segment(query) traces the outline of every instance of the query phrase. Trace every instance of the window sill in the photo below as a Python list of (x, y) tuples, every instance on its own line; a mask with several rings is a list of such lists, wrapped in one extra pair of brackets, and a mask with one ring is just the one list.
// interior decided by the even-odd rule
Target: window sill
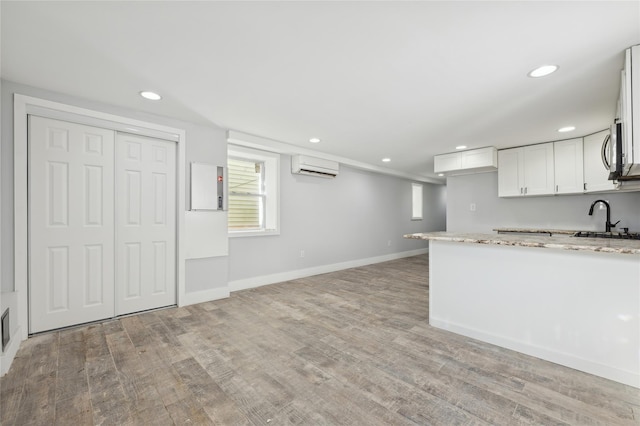
[(272, 236), (280, 234), (279, 230), (252, 230), (248, 231), (232, 231), (228, 232), (228, 237), (231, 238), (252, 237), (259, 236)]

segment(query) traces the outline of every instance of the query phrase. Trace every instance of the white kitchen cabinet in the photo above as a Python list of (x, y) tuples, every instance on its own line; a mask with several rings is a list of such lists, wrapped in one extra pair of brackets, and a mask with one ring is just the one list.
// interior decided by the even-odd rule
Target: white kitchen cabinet
[(554, 180), (554, 148), (553, 143), (546, 143), (498, 151), (498, 175), (499, 197), (505, 197), (543, 195), (550, 195), (555, 193)]
[(497, 167), (497, 149), (494, 147), (481, 148), (438, 155), (434, 156), (434, 173), (444, 173), (448, 175), (464, 174), (491, 171), (495, 171)]
[(499, 197), (511, 197), (524, 195), (524, 148), (515, 148), (513, 149), (507, 149), (498, 151), (498, 175)]
[(461, 157), (460, 152), (451, 153), (438, 155), (434, 156), (434, 173), (444, 173), (461, 169)]
[(546, 143), (537, 145), (525, 146), (524, 151), (525, 195), (546, 195), (554, 193), (554, 158), (553, 143)]
[(638, 108), (634, 108), (638, 101), (634, 97), (637, 93), (637, 88), (633, 87), (637, 83), (636, 79), (638, 71), (635, 66), (639, 62), (636, 56), (638, 47), (634, 47), (632, 57), (632, 49), (625, 50), (625, 61), (624, 68), (621, 72), (621, 77), (620, 96), (619, 100), (620, 104), (620, 122), (623, 123), (623, 136), (622, 138), (623, 152), (625, 156), (623, 163), (623, 174), (628, 174), (632, 164), (638, 162), (635, 157), (634, 146), (635, 117), (638, 113)]
[(584, 137), (584, 153), (583, 157), (584, 177), (584, 193), (610, 191), (614, 191), (616, 188), (613, 181), (608, 180), (609, 171), (604, 164), (602, 158), (602, 153), (603, 143), (605, 139), (609, 134), (609, 130), (607, 130)]
[(497, 149), (494, 147), (487, 147), (465, 151), (460, 152), (461, 156), (461, 169), (488, 170), (495, 170), (497, 167)]
[(555, 194), (562, 194), (581, 193), (584, 191), (583, 154), (583, 138), (577, 138), (563, 141), (554, 142), (554, 168)]

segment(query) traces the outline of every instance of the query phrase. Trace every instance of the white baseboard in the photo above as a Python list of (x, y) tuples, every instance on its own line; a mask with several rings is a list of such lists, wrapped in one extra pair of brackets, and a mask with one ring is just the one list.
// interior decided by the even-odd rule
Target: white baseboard
[(500, 336), (466, 326), (454, 323), (448, 320), (430, 317), (429, 324), (434, 327), (472, 338), (529, 355), (594, 375), (602, 377), (621, 383), (638, 388), (640, 388), (640, 375), (638, 372), (628, 371), (594, 362), (571, 354), (561, 352), (522, 341), (518, 341), (504, 336)]
[(12, 333), (12, 337), (0, 358), (0, 377), (5, 375), (8, 371), (10, 367), (15, 356), (19, 349), (21, 340), (20, 337), (22, 333), (21, 327), (17, 327)]
[(259, 276), (240, 280), (230, 281), (228, 285), (231, 292), (236, 291), (254, 288), (267, 285), (297, 279), (357, 267), (408, 257), (424, 254), (428, 253), (428, 248), (424, 248), (414, 250), (355, 260), (295, 270), (274, 274)]
[(180, 306), (184, 306), (206, 302), (226, 298), (228, 298), (230, 294), (229, 287), (223, 287), (194, 292), (186, 293), (184, 297), (183, 303), (180, 304)]

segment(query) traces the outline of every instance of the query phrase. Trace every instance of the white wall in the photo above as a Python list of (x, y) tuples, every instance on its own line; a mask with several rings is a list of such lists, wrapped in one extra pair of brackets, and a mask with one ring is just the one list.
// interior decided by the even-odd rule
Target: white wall
[[(0, 241), (2, 241), (2, 225), (1, 227), (2, 219), (2, 198), (0, 192)], [(0, 316), (4, 311), (4, 307), (2, 295), (2, 283), (0, 282)], [(4, 361), (4, 363), (8, 363), (8, 359), (6, 362), (4, 359), (4, 356), (0, 356), (0, 376), (4, 370), (2, 366)], [(2, 261), (1, 263), (2, 255), (2, 247), (0, 243), (0, 280), (2, 279)], [(0, 149), (0, 176), (2, 176), (2, 154)], [(0, 102), (0, 118), (2, 114), (2, 102)], [(2, 83), (0, 79), (0, 94), (2, 91)], [(0, 122), (0, 135), (2, 131), (1, 127), (1, 119)], [(0, 70), (1, 68), (1, 58), (0, 61)], [(4, 352), (1, 349), (0, 352)], [(1, 191), (1, 185), (0, 188)]]
[[(587, 214), (592, 202), (598, 199), (608, 200), (611, 206), (611, 222), (621, 221), (617, 228), (628, 227), (631, 231), (640, 232), (640, 192), (595, 194), (585, 194), (516, 198), (498, 198), (497, 172), (447, 177), (447, 230), (454, 232), (493, 232), (492, 229), (498, 227), (524, 227), (604, 231), (605, 211), (596, 209), (592, 217)], [(470, 211), (470, 203), (476, 203), (476, 211)]]
[[(404, 179), (356, 169), (341, 165), (340, 174), (334, 179), (324, 179), (316, 177), (292, 174), (290, 170), (291, 156), (281, 155), (281, 234), (274, 236), (242, 237), (230, 238), (229, 265), (229, 278), (231, 282), (253, 278), (372, 258), (427, 248), (427, 241), (403, 239), (403, 234), (445, 229), (445, 186), (424, 183), (424, 218), (420, 221), (411, 221), (411, 180)], [(305, 253), (304, 259), (299, 256), (302, 249)]]
[[(17, 93), (98, 111), (184, 129), (186, 130), (186, 163), (195, 161), (226, 165), (227, 150), (226, 132), (214, 125), (204, 126), (131, 110), (115, 106), (98, 103), (3, 80), (2, 84), (1, 107), (2, 119), (0, 156), (1, 164), (1, 232), (3, 237), (1, 244), (1, 288), (3, 292), (12, 292), (14, 287), (13, 224), (13, 184), (13, 94)], [(197, 267), (194, 260), (187, 260), (185, 273), (187, 278), (185, 285), (187, 293), (220, 287), (226, 287), (228, 279), (227, 257), (197, 259)], [(186, 205), (189, 206), (189, 168), (186, 166)], [(199, 273), (191, 273), (194, 266)]]

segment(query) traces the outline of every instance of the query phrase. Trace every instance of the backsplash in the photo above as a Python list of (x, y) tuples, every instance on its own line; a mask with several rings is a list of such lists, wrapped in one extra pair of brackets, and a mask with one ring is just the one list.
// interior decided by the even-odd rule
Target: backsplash
[[(621, 221), (614, 230), (621, 230), (624, 226), (635, 232), (640, 232), (640, 192), (564, 195), (518, 198), (498, 198), (497, 172), (457, 176), (447, 178), (447, 231), (456, 232), (492, 232), (494, 227), (523, 227), (604, 231), (606, 216), (606, 211), (597, 207), (592, 217), (588, 215), (590, 205), (597, 199), (607, 200), (611, 206), (611, 222)], [(470, 210), (473, 203), (475, 211)]]

